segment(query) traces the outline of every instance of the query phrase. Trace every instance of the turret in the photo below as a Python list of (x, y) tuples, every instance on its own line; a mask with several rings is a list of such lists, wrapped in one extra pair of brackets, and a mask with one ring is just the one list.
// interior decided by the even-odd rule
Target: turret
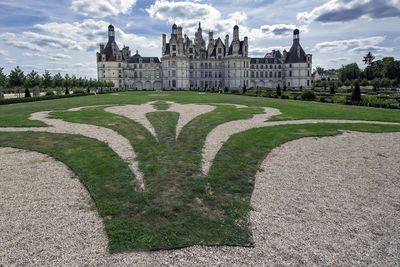
[(299, 42), (300, 37), (299, 39), (299, 37), (300, 33), (298, 29), (295, 29), (293, 32), (293, 42)]
[(233, 41), (239, 41), (239, 29), (238, 25), (235, 25), (233, 29), (234, 29), (233, 32)]
[(113, 25), (109, 25), (108, 30), (108, 36), (109, 42), (111, 42), (115, 41), (115, 34), (114, 27)]
[(173, 24), (172, 29), (172, 34), (176, 35), (177, 34), (177, 30), (178, 28), (176, 24)]

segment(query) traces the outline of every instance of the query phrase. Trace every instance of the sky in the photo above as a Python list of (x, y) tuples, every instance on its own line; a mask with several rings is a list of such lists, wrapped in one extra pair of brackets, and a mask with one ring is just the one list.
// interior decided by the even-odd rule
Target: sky
[(233, 25), (238, 24), (240, 28), (240, 39), (248, 35), (250, 57), (262, 57), (273, 49), (288, 50), (292, 43), (292, 33), (295, 28), (300, 28), (300, 41), (304, 51), (313, 55), (313, 67), (338, 68), (343, 64), (358, 63), (360, 67), (365, 68), (361, 58), (370, 51), (378, 59), (390, 55), (400, 60), (400, 0), (318, 0), (314, 1), (296, 0), (220, 0), (216, 1), (208, 0), (177, 1), (167, 0), (148, 1), (132, 0), (0, 0), (0, 66), (7, 73), (18, 65), (26, 73), (33, 69), (42, 74), (46, 69), (53, 74), (58, 73), (90, 78), (96, 78), (96, 53), (99, 49), (99, 44), (107, 42), (107, 28), (110, 23), (116, 27), (116, 40), (120, 48), (129, 46), (133, 54), (138, 50), (140, 55), (161, 57), (161, 36), (164, 32), (169, 36), (173, 22), (183, 27), (183, 32), (193, 39), (200, 20), (203, 31), (203, 38), (207, 40), (209, 31), (214, 31), (214, 39), (219, 37), (223, 40), (228, 33), (232, 41)]

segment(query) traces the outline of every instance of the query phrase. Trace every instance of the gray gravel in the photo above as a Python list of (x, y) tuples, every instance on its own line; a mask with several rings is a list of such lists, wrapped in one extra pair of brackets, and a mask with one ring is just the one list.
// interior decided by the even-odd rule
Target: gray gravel
[(255, 209), (250, 218), (256, 248), (226, 247), (192, 247), (175, 251), (135, 252), (108, 255), (107, 250), (107, 238), (104, 232), (102, 221), (97, 212), (89, 209), (92, 204), (88, 193), (65, 165), (39, 153), (0, 147), (0, 230), (0, 263), (7, 265), (15, 264), (20, 265), (121, 266), (252, 266), (289, 265), (356, 265), (399, 266), (400, 259), (400, 133), (379, 134), (347, 132), (339, 136), (318, 138), (305, 138), (287, 143), (273, 150), (266, 158), (256, 176), (256, 183), (251, 202)]

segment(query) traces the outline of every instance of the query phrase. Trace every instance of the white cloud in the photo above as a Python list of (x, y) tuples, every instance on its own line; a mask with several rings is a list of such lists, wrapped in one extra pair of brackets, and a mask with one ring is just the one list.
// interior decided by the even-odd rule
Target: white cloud
[(12, 58), (6, 58), (6, 62), (10, 64), (16, 64), (16, 59)]
[[(71, 41), (76, 41), (78, 45), (87, 51), (93, 51), (97, 49), (97, 44), (107, 42), (107, 28), (109, 23), (105, 21), (96, 21), (92, 19), (88, 19), (80, 23), (76, 22), (72, 23), (51, 23), (34, 25), (35, 27), (55, 36)], [(134, 44), (140, 48), (158, 47), (159, 44), (144, 37), (133, 34), (129, 34), (116, 27), (116, 41), (121, 44)]]
[[(213, 31), (217, 38), (219, 34), (224, 35), (227, 33), (231, 33), (233, 28), (236, 23), (239, 23), (239, 25), (247, 20), (247, 16), (246, 13), (237, 11), (233, 13), (229, 13), (225, 18), (222, 17), (220, 11), (208, 4), (204, 4), (195, 2), (186, 2), (182, 1), (176, 2), (172, 1), (158, 0), (146, 10), (150, 16), (150, 17), (165, 21), (171, 24), (175, 22), (177, 24), (183, 27), (184, 32), (192, 36), (197, 30), (199, 20), (204, 32)], [(244, 29), (241, 25), (241, 30)]]
[(199, 20), (204, 21), (213, 21), (218, 19), (221, 17), (221, 13), (216, 9), (210, 5), (190, 2), (173, 2), (158, 0), (146, 10), (149, 14), (152, 17), (172, 23), (176, 21), (177, 24), (190, 24), (195, 23)]
[(8, 55), (8, 51), (0, 49), (0, 55), (8, 56), (6, 55)]
[(340, 58), (330, 59), (329, 58), (328, 62), (335, 63), (341, 63), (345, 62), (349, 60), (349, 58), (345, 57), (338, 57)]
[(368, 47), (375, 46), (381, 43), (385, 40), (385, 36), (372, 36), (374, 37), (356, 39), (344, 40), (334, 41), (322, 42), (318, 43), (314, 46), (314, 50), (315, 50), (322, 53), (338, 53), (345, 52), (364, 47)]
[(24, 52), (20, 55), (27, 57), (45, 57), (45, 55), (40, 53), (32, 53), (28, 52)]
[(398, 0), (329, 0), (329, 1), (309, 12), (297, 13), (297, 19), (302, 22), (309, 23), (313, 21), (317, 21), (325, 23), (340, 22), (352, 21), (361, 17), (367, 17), (372, 19), (376, 19), (394, 17), (400, 17), (400, 11), (396, 5), (398, 4)]
[(95, 0), (97, 1), (89, 0), (72, 0), (71, 8), (76, 12), (80, 13), (86, 16), (89, 16), (97, 18), (101, 18), (109, 16), (116, 16), (120, 14), (127, 14), (132, 8), (136, 3), (136, 0)]

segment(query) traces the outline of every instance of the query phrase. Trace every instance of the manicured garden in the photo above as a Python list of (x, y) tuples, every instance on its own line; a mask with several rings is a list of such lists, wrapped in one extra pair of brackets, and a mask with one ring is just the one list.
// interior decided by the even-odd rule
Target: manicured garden
[[(218, 153), (206, 177), (201, 173), (202, 151), (207, 135), (217, 126), (230, 121), (249, 119), (255, 115), (263, 113), (263, 107), (278, 108), (283, 114), (272, 117), (271, 121), (310, 119), (325, 119), (400, 122), (400, 110), (382, 109), (300, 101), (291, 101), (274, 98), (256, 97), (228, 94), (168, 91), (164, 92), (120, 92), (116, 94), (104, 94), (0, 106), (0, 147), (13, 147), (42, 152), (63, 162), (72, 169), (88, 189), (96, 204), (97, 210), (104, 220), (110, 251), (114, 252), (137, 249), (158, 249), (197, 245), (252, 245), (252, 235), (249, 225), (248, 216), (251, 209), (250, 200), (254, 185), (254, 177), (266, 155), (274, 148), (288, 141), (310, 136), (328, 136), (340, 134), (340, 130), (376, 132), (400, 131), (400, 125), (388, 125), (348, 123), (324, 123), (293, 125), (285, 125), (257, 128), (235, 134), (226, 142)], [(35, 132), (2, 132), (1, 127), (46, 127), (45, 123), (29, 119), (31, 114), (40, 111), (51, 111), (51, 117), (69, 122), (95, 125), (111, 129), (128, 139), (136, 153), (140, 169), (143, 173), (146, 186), (143, 192), (135, 190), (131, 183), (135, 178), (128, 165), (105, 143), (81, 135)], [(140, 105), (155, 100), (153, 106), (157, 111), (145, 114), (157, 134), (157, 139), (141, 124), (126, 117), (105, 111), (100, 105)], [(198, 103), (217, 106), (214, 110), (197, 117), (184, 126), (177, 140), (175, 136), (179, 113), (168, 111), (169, 105), (166, 101), (184, 104)], [(65, 111), (71, 107), (98, 106), (78, 111)], [(228, 105), (216, 105), (216, 103), (247, 105), (248, 109)]]

